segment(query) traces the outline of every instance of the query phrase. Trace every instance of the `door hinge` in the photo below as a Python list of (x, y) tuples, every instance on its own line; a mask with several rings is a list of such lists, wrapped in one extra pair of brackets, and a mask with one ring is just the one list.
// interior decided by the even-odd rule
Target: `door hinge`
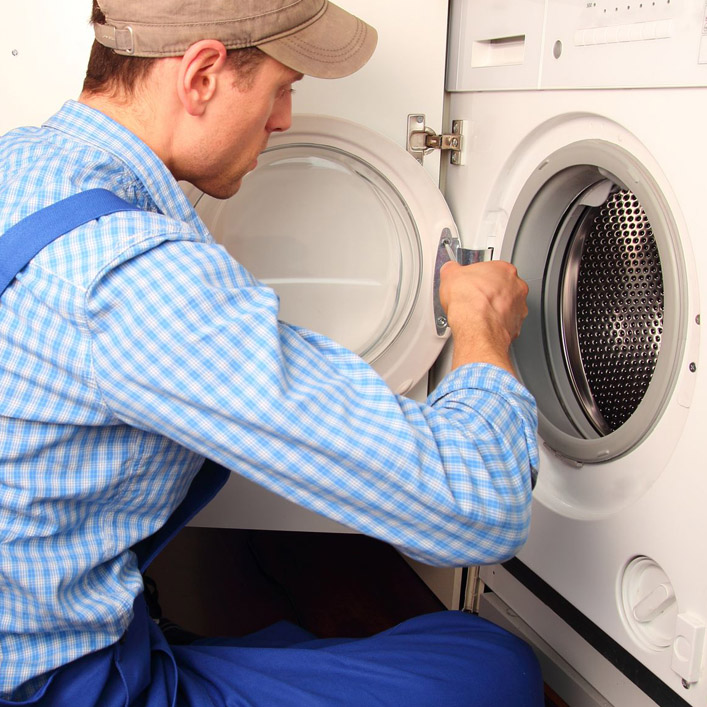
[(461, 598), (461, 610), (470, 613), (479, 614), (481, 596), (484, 592), (485, 586), (480, 576), (480, 570), (479, 566), (471, 566), (466, 568), (465, 567), (462, 591), (463, 595)]
[(458, 165), (463, 164), (463, 121), (459, 120), (452, 121), (452, 133), (438, 134), (426, 125), (424, 114), (409, 114), (407, 121), (407, 151), (411, 154), (422, 164), (424, 155), (436, 149), (449, 152), (451, 164)]

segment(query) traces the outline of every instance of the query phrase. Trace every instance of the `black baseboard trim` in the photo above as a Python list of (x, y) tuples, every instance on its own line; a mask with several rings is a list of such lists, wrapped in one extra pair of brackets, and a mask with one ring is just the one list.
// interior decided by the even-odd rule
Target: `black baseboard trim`
[(691, 707), (688, 703), (632, 655), (517, 558), (514, 558), (501, 565), (505, 569), (618, 669), (641, 690), (661, 707)]

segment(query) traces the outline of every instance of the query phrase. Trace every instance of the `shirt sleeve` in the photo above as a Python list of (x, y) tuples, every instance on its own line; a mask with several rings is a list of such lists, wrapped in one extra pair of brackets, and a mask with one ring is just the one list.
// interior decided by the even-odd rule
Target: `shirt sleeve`
[(93, 341), (95, 381), (113, 415), (129, 425), (160, 434), (316, 512), (395, 545), (406, 554), (429, 564), (457, 566), (501, 561), (513, 555), (528, 535), (532, 470), (537, 464), (535, 403), (529, 393), (510, 374), (492, 366), (473, 363), (449, 374), (425, 405), (393, 394), (380, 377), (360, 358), (325, 337), (278, 321), (278, 297), (234, 261), (221, 246), (177, 240), (164, 242), (115, 266), (96, 280), (87, 293), (86, 314)]

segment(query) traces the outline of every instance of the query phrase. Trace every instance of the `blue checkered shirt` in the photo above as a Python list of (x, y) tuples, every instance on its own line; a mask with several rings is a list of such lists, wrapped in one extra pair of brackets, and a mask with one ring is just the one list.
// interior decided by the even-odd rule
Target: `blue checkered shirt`
[(103, 114), (70, 101), (42, 127), (17, 129), (0, 139), (0, 233), (39, 208), (86, 189), (102, 186), (145, 210), (109, 215), (72, 231), (41, 251), (9, 286), (0, 304), (0, 694), (18, 696), (17, 686), (64, 663), (117, 641), (131, 620), (132, 603), (143, 586), (131, 546), (160, 527), (183, 497), (205, 456), (310, 509), (397, 546), (404, 553), (430, 564), (461, 565), (499, 561), (514, 554), (528, 532), (531, 468), (537, 465), (535, 401), (510, 374), (489, 365), (467, 365), (449, 374), (424, 405), (395, 395), (361, 359), (324, 337), (278, 322), (278, 299), (215, 243), (166, 167), (144, 143)]

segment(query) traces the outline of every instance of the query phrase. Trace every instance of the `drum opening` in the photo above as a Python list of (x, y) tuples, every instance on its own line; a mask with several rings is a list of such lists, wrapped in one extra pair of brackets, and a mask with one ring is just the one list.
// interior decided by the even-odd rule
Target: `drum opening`
[(630, 155), (616, 145), (590, 140), (565, 146), (542, 161), (519, 192), (509, 217), (501, 257), (511, 260), (530, 287), (528, 299), (529, 314), (511, 351), (520, 377), (538, 403), (539, 432), (545, 444), (563, 458), (576, 462), (603, 463), (629, 452), (651, 432), (669, 402), (678, 374), (685, 341), (687, 297), (679, 231), (654, 178)]

